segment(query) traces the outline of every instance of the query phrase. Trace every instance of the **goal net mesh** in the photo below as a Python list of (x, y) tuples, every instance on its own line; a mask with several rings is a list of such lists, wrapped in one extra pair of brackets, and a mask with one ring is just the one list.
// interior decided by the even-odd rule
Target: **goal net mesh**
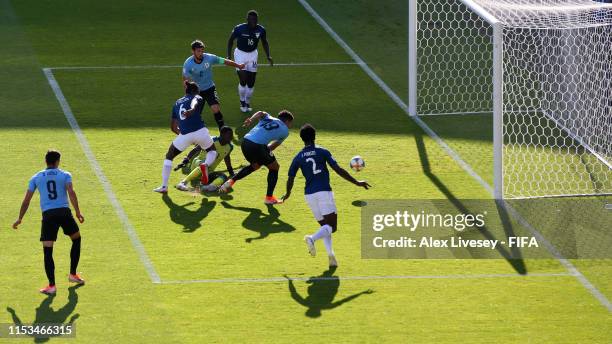
[[(504, 198), (517, 198), (612, 194), (612, 5), (588, 0), (476, 0), (474, 2), (500, 22), (502, 29), (502, 57), (503, 192)], [(417, 0), (417, 115), (460, 115), (479, 114), (492, 117), (493, 105), (493, 26), (459, 0)], [(467, 126), (472, 117), (466, 115), (464, 119)]]

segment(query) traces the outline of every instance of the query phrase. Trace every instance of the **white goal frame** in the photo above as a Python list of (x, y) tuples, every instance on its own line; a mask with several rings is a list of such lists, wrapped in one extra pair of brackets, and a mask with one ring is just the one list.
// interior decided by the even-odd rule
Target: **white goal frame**
[[(504, 67), (503, 63), (504, 45), (503, 34), (504, 26), (501, 21), (475, 1), (471, 0), (456, 0), (464, 5), (481, 19), (490, 25), (492, 30), (492, 109), (489, 113), (493, 113), (493, 198), (500, 200), (504, 199), (504, 125), (503, 120), (504, 102)], [(408, 112), (410, 116), (415, 118), (419, 116), (418, 109), (418, 29), (418, 0), (408, 0)], [(554, 119), (551, 114), (543, 114), (554, 122), (571, 137), (601, 162), (612, 170), (612, 165), (594, 149), (563, 125)], [(607, 192), (594, 194), (572, 194), (541, 196), (535, 197), (555, 197), (574, 196), (611, 195)], [(594, 8), (601, 8), (601, 5), (595, 5), (585, 7)], [(546, 10), (543, 5), (537, 10)], [(469, 113), (473, 114), (484, 113), (474, 111)], [(453, 114), (463, 114), (465, 113), (451, 113)], [(612, 8), (610, 4), (607, 8)]]

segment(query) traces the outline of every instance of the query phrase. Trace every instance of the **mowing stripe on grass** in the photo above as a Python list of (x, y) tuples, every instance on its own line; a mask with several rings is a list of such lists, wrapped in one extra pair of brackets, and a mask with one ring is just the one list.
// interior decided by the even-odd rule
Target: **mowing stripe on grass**
[(161, 279), (156, 271), (126, 214), (113, 191), (110, 183), (104, 174), (93, 153), (86, 138), (81, 130), (67, 101), (61, 89), (52, 72), (49, 68), (44, 68), (43, 71), (60, 105), (67, 120), (75, 134), (93, 170), (103, 187), (106, 194), (122, 224), (129, 238), (148, 274), (153, 283), (160, 283)]
[[(111, 66), (69, 66), (47, 67), (47, 69), (54, 70), (86, 70), (109, 69), (164, 69), (168, 68), (172, 69), (177, 68), (182, 68), (182, 65), (118, 65), (114, 66), (110, 65)], [(355, 65), (358, 63), (352, 62), (293, 62), (289, 63), (275, 63), (273, 67), (288, 67), (311, 66), (327, 66), (350, 65)], [(270, 67), (272, 66), (261, 64), (257, 67)], [(220, 67), (220, 65), (213, 65), (213, 67)]]
[(379, 276), (354, 276), (320, 277), (283, 277), (261, 278), (230, 278), (212, 279), (190, 280), (174, 280), (162, 281), (161, 284), (185, 284), (208, 283), (247, 283), (286, 282), (287, 280), (300, 281), (327, 280), (390, 280), (413, 279), (474, 279), (497, 278), (518, 278), (541, 277), (574, 277), (569, 273), (533, 273), (529, 274), (490, 274), (456, 275), (401, 275)]
[[(384, 92), (414, 121), (433, 139), (469, 174), (477, 181), (493, 196), (493, 188), (486, 182), (453, 150), (428, 126), (417, 116), (410, 116), (408, 106), (397, 95), (361, 58), (327, 23), (310, 5), (306, 0), (297, 0), (315, 20), (345, 51)], [(519, 221), (544, 243), (546, 247), (566, 270), (573, 276), (610, 312), (612, 312), (612, 306), (609, 300), (569, 261), (560, 255), (553, 245), (549, 242), (514, 209), (510, 205), (504, 204), (505, 208)]]

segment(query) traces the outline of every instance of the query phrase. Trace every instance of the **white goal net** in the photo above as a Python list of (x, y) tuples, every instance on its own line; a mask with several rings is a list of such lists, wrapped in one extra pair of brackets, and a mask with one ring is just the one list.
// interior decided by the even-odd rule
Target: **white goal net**
[[(417, 12), (411, 16), (412, 36), (416, 43), (410, 54), (410, 63), (414, 65), (409, 98), (411, 115), (469, 115), (492, 116), (495, 163), (490, 166), (494, 171), (495, 197), (516, 198), (612, 194), (612, 4), (589, 0), (411, 0)], [(463, 116), (467, 126), (472, 116)]]

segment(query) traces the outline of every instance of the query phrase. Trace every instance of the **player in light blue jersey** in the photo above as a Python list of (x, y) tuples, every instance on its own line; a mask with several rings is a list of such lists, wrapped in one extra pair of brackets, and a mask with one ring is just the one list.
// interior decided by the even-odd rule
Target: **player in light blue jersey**
[(81, 237), (78, 225), (74, 219), (69, 207), (69, 201), (73, 205), (77, 218), (81, 224), (85, 220), (80, 211), (77, 197), (72, 185), (72, 177), (70, 173), (59, 169), (61, 154), (54, 150), (49, 150), (45, 157), (47, 168), (37, 173), (30, 179), (27, 191), (20, 208), (19, 217), (13, 224), (13, 229), (18, 229), (28, 209), (31, 199), (37, 189), (40, 195), (40, 204), (42, 212), (42, 223), (40, 240), (43, 246), (45, 271), (49, 282), (48, 286), (40, 290), (41, 293), (52, 295), (56, 293), (53, 253), (53, 245), (57, 238), (59, 227), (63, 229), (64, 234), (70, 237), (72, 241), (72, 247), (70, 253), (70, 273), (68, 277), (69, 281), (79, 284), (86, 283), (76, 272), (80, 257), (81, 243)]
[(219, 100), (213, 79), (212, 69), (213, 65), (222, 64), (240, 69), (241, 70), (245, 68), (245, 64), (239, 64), (229, 59), (225, 59), (212, 54), (204, 53), (205, 44), (200, 40), (196, 40), (191, 43), (192, 52), (192, 56), (188, 57), (183, 66), (182, 77), (183, 75), (183, 82), (190, 81), (195, 81), (200, 90), (200, 96), (207, 102), (213, 113), (216, 122), (219, 128), (224, 126), (223, 116), (220, 109)]
[(328, 255), (330, 268), (338, 266), (332, 246), (332, 235), (337, 229), (337, 212), (334, 197), (330, 183), (330, 179), (327, 164), (339, 175), (348, 181), (367, 190), (371, 186), (365, 181), (358, 181), (345, 170), (339, 166), (328, 150), (322, 147), (315, 145), (316, 131), (310, 124), (306, 124), (300, 129), (300, 134), (305, 146), (294, 158), (288, 172), (287, 190), (281, 201), (286, 201), (290, 196), (298, 169), (300, 169), (306, 181), (305, 188), (305, 198), (315, 218), (321, 227), (314, 234), (305, 236), (304, 239), (312, 256), (316, 256), (315, 241), (322, 239)]
[(282, 110), (276, 119), (265, 112), (259, 111), (250, 117), (246, 119), (243, 126), (248, 127), (253, 122), (260, 120), (255, 127), (250, 130), (244, 138), (241, 144), (242, 151), (246, 159), (251, 164), (241, 169), (219, 188), (219, 192), (226, 192), (239, 180), (247, 176), (262, 166), (268, 167), (267, 188), (266, 196), (264, 202), (267, 204), (275, 204), (280, 203), (273, 194), (278, 178), (278, 172), (280, 167), (273, 153), (274, 150), (288, 137), (290, 128), (294, 119), (293, 115), (288, 110)]

